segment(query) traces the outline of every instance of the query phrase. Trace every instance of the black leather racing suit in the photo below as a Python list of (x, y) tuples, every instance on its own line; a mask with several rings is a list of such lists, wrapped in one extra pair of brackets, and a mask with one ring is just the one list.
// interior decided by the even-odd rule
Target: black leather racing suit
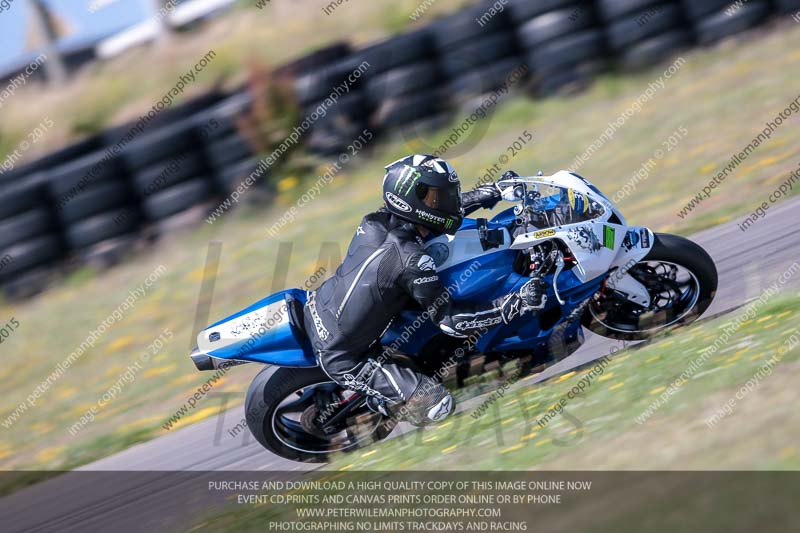
[[(308, 293), (308, 300), (304, 309), (304, 324), (321, 367), (326, 374), (342, 386), (377, 397), (391, 404), (408, 401), (420, 385), (428, 383), (431, 379), (380, 354), (377, 342), (393, 320), (411, 298), (430, 312), (431, 318), (446, 334), (465, 337), (503, 321), (503, 299), (469, 310), (456, 311), (447, 291), (439, 280), (433, 260), (423, 249), (423, 242), (413, 224), (396, 217), (387, 210), (381, 209), (364, 217), (351, 242), (346, 257), (333, 276), (327, 280), (315, 291)], [(479, 190), (462, 194), (465, 215), (487, 203)]]

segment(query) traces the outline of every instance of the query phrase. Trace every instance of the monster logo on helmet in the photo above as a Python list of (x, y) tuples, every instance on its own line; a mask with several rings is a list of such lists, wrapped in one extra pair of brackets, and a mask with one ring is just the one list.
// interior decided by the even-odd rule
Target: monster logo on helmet
[[(387, 209), (398, 217), (423, 226), (438, 234), (445, 233), (453, 235), (459, 228), (463, 219), (460, 184), (456, 171), (443, 159), (430, 155), (410, 155), (386, 166), (386, 174), (383, 181), (383, 194)], [(404, 204), (410, 206), (412, 210), (406, 210)], [(403, 201), (397, 202), (401, 196)]]

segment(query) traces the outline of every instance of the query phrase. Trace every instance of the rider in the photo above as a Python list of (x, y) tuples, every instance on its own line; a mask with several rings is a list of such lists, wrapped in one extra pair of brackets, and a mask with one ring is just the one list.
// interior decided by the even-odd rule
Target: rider
[[(455, 235), (464, 216), (480, 208), (492, 208), (501, 200), (501, 193), (496, 184), (484, 184), (462, 195), (457, 172), (445, 161), (432, 155), (411, 155), (388, 165), (383, 182), (384, 207), (365, 216), (357, 227), (346, 257), (335, 273), (315, 291), (309, 292), (304, 311), (304, 322), (321, 369), (333, 380), (344, 388), (365, 393), (370, 409), (388, 416), (390, 406), (406, 405), (401, 411), (407, 420), (418, 425), (440, 422), (453, 411), (453, 400), (447, 389), (438, 381), (380, 353), (379, 339), (409, 300), (417, 301), (445, 334), (460, 338), (483, 333), (487, 327), (508, 322), (526, 311), (543, 308), (545, 298), (535, 284), (528, 284), (518, 293), (508, 294), (484, 306), (456, 306), (437, 274), (435, 261), (424, 249), (424, 238), (444, 234)], [(522, 295), (530, 290), (527, 301)]]

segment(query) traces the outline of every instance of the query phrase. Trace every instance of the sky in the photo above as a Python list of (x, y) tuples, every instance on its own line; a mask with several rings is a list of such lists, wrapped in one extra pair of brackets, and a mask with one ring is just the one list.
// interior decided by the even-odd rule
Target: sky
[[(57, 16), (68, 27), (68, 34), (63, 40), (65, 44), (93, 40), (132, 25), (146, 18), (152, 11), (150, 0), (45, 0), (46, 4), (54, 10)], [(30, 0), (0, 0), (0, 66), (17, 61), (26, 54), (33, 51), (28, 42)], [(93, 12), (89, 12), (89, 7), (93, 2), (100, 7)]]

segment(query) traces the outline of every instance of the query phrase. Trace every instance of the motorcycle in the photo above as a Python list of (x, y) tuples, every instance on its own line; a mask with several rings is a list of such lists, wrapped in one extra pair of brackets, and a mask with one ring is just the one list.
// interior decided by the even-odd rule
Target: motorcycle
[[(627, 224), (621, 212), (594, 184), (576, 174), (561, 170), (551, 176), (513, 177), (499, 181), (504, 201), (515, 203), (489, 220), (465, 218), (455, 236), (441, 235), (425, 242), (425, 249), (435, 262), (440, 279), (456, 302), (485, 302), (518, 290), (533, 277), (538, 277), (547, 297), (545, 308), (534, 314), (525, 314), (508, 323), (490, 327), (464, 349), (462, 341), (445, 335), (429, 320), (423, 320), (423, 309), (410, 304), (390, 325), (379, 342), (388, 352), (438, 379), (459, 350), (459, 370), (476, 357), (525, 361), (529, 367), (561, 360), (582, 346), (584, 328), (604, 337), (626, 340), (644, 340), (666, 329), (695, 321), (711, 304), (717, 287), (717, 272), (713, 260), (702, 247), (685, 238)], [(290, 288), (267, 297), (201, 331), (191, 357), (198, 370), (213, 370), (236, 364), (257, 363), (267, 365), (253, 380), (246, 395), (245, 410), (247, 425), (259, 443), (279, 456), (297, 461), (324, 462), (332, 453), (352, 451), (389, 435), (398, 421), (369, 409), (364, 394), (344, 389), (330, 379), (319, 367), (303, 327), (303, 306), (308, 293)]]

